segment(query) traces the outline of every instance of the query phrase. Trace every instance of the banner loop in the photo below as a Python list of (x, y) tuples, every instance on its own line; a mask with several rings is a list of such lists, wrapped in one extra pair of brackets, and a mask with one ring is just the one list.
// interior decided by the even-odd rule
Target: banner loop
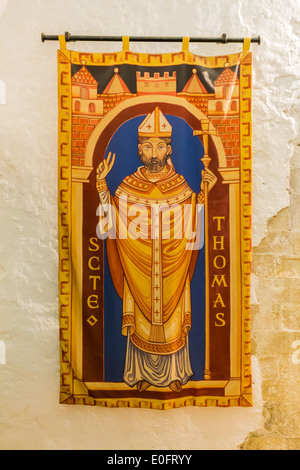
[(123, 36), (122, 39), (122, 47), (123, 51), (129, 51), (129, 36)]
[(246, 37), (248, 38), (244, 38), (243, 47), (243, 52), (250, 51), (251, 39), (250, 37)]
[(67, 48), (66, 44), (66, 40), (65, 35), (59, 35), (58, 39), (59, 37), (60, 50), (66, 50)]
[(190, 39), (189, 37), (183, 37), (182, 44), (182, 51), (188, 52), (189, 51), (189, 47)]

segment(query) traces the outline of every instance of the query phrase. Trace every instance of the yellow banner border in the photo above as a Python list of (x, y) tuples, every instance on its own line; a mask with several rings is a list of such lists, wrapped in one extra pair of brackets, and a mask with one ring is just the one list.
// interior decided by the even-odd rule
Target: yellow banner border
[[(111, 407), (132, 407), (166, 409), (188, 406), (217, 406), (221, 407), (238, 406), (252, 406), (251, 361), (250, 304), (251, 243), (252, 183), (252, 112), (251, 105), (252, 55), (249, 51), (213, 57), (200, 57), (185, 51), (169, 54), (142, 54), (126, 51), (106, 54), (75, 52), (63, 48), (57, 52), (58, 76), (58, 204), (59, 300), (60, 356), (60, 404), (84, 404)], [(76, 378), (72, 365), (72, 334), (71, 330), (72, 318), (71, 292), (72, 278), (71, 245), (72, 215), (71, 144), (72, 107), (71, 102), (71, 63), (81, 64), (84, 59), (87, 65), (115, 65), (123, 63), (158, 66), (173, 65), (188, 63), (210, 67), (222, 67), (229, 57), (231, 66), (240, 63), (240, 115), (241, 119), (240, 130), (241, 155), (240, 174), (240, 197), (241, 219), (240, 235), (241, 251), (241, 301), (242, 309), (238, 327), (240, 336), (237, 336), (241, 353), (240, 376), (231, 378), (228, 382), (224, 382), (224, 396), (208, 396), (175, 398), (171, 400), (149, 400), (132, 398), (124, 400), (116, 399), (94, 399), (88, 395), (88, 389), (84, 383)], [(205, 380), (204, 387), (209, 384)], [(193, 381), (193, 387), (198, 385)]]

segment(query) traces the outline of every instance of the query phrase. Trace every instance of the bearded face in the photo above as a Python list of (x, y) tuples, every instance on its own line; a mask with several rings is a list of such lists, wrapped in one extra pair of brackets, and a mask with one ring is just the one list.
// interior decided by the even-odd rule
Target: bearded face
[(138, 147), (139, 153), (139, 157), (141, 161), (149, 172), (156, 173), (160, 171), (165, 167), (166, 163), (172, 152), (172, 149), (170, 143), (170, 139), (166, 139), (151, 137), (152, 138), (144, 139), (140, 140)]

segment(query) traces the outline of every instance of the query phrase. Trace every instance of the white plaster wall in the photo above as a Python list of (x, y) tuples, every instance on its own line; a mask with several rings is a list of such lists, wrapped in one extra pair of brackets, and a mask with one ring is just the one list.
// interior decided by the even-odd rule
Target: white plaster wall
[[(40, 34), (60, 34), (68, 31), (74, 34), (192, 36), (218, 36), (224, 33), (235, 37), (262, 35), (262, 46), (252, 45), (254, 56), (253, 116), (254, 170), (254, 244), (258, 244), (264, 235), (267, 221), (289, 203), (289, 164), (298, 130), (297, 121), (299, 90), (299, 41), (300, 17), (299, 0), (269, 0), (141, 0), (0, 0), (0, 79), (5, 85), (0, 101), (1, 124), (0, 129), (0, 203), (1, 224), (0, 247), (0, 449), (237, 449), (249, 433), (258, 430), (263, 423), (260, 366), (257, 358), (253, 356), (254, 405), (252, 409), (189, 408), (167, 411), (112, 409), (59, 405), (59, 358), (57, 292), (57, 125), (56, 42), (41, 43)], [(219, 45), (191, 44), (190, 50), (200, 55), (222, 54), (239, 51), (242, 45)], [(179, 50), (181, 44), (134, 44), (130, 49), (142, 52), (151, 51), (155, 52)], [(76, 43), (68, 48), (96, 51), (120, 50), (120, 44)]]

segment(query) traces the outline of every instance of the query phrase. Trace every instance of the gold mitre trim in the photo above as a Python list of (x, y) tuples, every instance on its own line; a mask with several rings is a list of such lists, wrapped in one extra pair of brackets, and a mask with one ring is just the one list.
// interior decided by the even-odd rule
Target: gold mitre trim
[(139, 127), (138, 129), (138, 133), (140, 137), (171, 137), (172, 133), (172, 127), (166, 118), (158, 107), (156, 107), (153, 112), (148, 114), (148, 115)]

